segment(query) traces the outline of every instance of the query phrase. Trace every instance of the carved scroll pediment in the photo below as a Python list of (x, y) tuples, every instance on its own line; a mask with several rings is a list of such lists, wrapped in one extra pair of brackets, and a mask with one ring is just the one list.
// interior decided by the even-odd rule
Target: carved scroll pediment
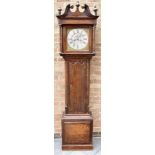
[(62, 11), (59, 7), (58, 12), (57, 18), (62, 19), (79, 19), (77, 18), (82, 19), (82, 18), (84, 19), (89, 18), (93, 19), (97, 19), (98, 18), (97, 14), (97, 10), (95, 6), (94, 9), (95, 15), (93, 15), (90, 11), (89, 6), (86, 4), (85, 4), (82, 6), (81, 7), (83, 11), (82, 13), (79, 9), (80, 5), (78, 1), (76, 5), (76, 9), (77, 10), (73, 11), (72, 10), (75, 6), (74, 6), (70, 4), (67, 5), (65, 10), (63, 14), (61, 16), (61, 11)]

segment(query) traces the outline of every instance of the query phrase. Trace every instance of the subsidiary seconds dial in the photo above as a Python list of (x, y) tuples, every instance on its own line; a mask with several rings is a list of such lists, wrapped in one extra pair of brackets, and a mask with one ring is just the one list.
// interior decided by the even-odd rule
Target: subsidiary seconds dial
[(74, 50), (81, 50), (86, 48), (88, 44), (88, 35), (84, 29), (80, 28), (78, 28), (70, 30), (67, 36), (67, 42), (71, 49), (72, 48)]

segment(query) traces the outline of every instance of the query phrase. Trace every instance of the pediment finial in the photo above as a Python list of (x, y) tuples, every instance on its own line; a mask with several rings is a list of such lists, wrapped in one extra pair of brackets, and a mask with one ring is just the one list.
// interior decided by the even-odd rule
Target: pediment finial
[(61, 12), (62, 10), (59, 6), (58, 11), (58, 15), (61, 15)]
[(78, 0), (76, 3), (77, 10), (79, 10), (79, 7), (80, 5)]
[(95, 14), (96, 17), (97, 15), (97, 11), (99, 10), (95, 7), (97, 6), (95, 5), (93, 10)]

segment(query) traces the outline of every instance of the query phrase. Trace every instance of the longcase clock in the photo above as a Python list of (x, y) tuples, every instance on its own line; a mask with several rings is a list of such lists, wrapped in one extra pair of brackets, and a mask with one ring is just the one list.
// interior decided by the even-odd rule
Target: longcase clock
[(60, 29), (60, 56), (64, 57), (65, 65), (65, 110), (62, 116), (62, 150), (72, 150), (89, 149), (93, 148), (92, 136), (93, 130), (93, 118), (91, 113), (89, 110), (89, 93), (90, 71), (90, 62), (91, 58), (95, 55), (95, 28), (98, 16), (97, 15), (97, 10), (95, 6), (94, 11), (94, 16), (90, 11), (87, 3), (80, 8), (84, 10), (81, 13), (79, 10), (80, 5), (77, 1), (76, 7), (76, 11), (71, 11), (75, 6), (68, 4), (66, 7), (64, 14), (61, 14), (61, 10), (59, 7), (57, 16)]

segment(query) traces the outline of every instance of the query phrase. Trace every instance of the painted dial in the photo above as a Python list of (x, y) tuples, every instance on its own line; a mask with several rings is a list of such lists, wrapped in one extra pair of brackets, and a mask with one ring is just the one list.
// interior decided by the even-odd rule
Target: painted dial
[(70, 47), (71, 48), (75, 50), (81, 50), (87, 47), (88, 41), (88, 36), (85, 30), (81, 28), (78, 28), (70, 30), (67, 36), (67, 40), (68, 44)]

